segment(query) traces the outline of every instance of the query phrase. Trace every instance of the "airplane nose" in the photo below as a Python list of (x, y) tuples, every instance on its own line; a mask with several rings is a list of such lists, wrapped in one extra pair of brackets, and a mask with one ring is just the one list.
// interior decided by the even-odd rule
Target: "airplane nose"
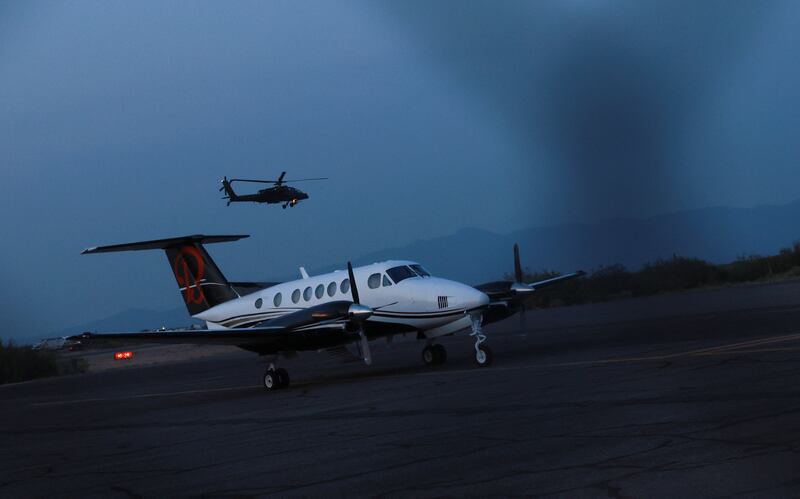
[(468, 303), (467, 308), (470, 309), (478, 308), (487, 306), (490, 302), (488, 295), (474, 288), (470, 287), (470, 291), (468, 295)]
[(487, 294), (479, 291), (480, 296), (478, 302), (479, 300), (479, 306), (485, 306), (489, 305), (490, 301), (490, 299)]

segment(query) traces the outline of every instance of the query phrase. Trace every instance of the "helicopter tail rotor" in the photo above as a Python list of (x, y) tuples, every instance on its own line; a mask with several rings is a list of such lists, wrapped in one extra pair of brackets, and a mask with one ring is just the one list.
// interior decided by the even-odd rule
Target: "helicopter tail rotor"
[(228, 207), (232, 201), (237, 201), (238, 197), (232, 188), (231, 183), (226, 176), (221, 179), (222, 186), (218, 191), (225, 191), (226, 195), (221, 199), (228, 199)]

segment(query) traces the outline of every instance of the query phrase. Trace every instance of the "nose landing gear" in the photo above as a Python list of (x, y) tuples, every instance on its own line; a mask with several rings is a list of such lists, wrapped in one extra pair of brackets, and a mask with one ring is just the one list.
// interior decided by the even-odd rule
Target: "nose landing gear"
[(482, 315), (477, 314), (475, 315), (471, 315), (471, 327), (472, 331), (470, 334), (475, 340), (475, 358), (476, 362), (479, 366), (484, 367), (491, 365), (493, 358), (491, 349), (487, 346), (482, 344), (486, 341), (486, 337), (482, 332), (481, 327), (482, 319)]

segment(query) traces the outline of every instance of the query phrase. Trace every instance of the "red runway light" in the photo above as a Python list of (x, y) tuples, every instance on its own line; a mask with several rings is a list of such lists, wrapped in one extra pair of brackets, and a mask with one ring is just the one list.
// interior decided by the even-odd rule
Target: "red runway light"
[(133, 355), (134, 354), (130, 351), (127, 351), (123, 352), (116, 352), (115, 355), (115, 360), (131, 359)]

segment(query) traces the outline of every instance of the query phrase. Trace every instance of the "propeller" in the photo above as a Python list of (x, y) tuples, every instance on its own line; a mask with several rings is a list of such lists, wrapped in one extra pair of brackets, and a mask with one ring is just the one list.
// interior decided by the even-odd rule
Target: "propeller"
[(514, 284), (513, 282), (510, 289), (518, 295), (525, 295), (534, 291), (534, 288), (522, 282), (523, 276), (519, 253), (519, 246), (515, 242), (514, 247)]
[(372, 357), (368, 339), (365, 334), (363, 328), (363, 321), (372, 315), (373, 309), (361, 304), (356, 282), (353, 271), (352, 264), (348, 260), (347, 267), (351, 293), (353, 300), (353, 304), (349, 306), (348, 313), (349, 317), (357, 323), (360, 340), (358, 344), (359, 349), (362, 359), (367, 365), (371, 365), (372, 361)]
[(526, 309), (524, 300), (525, 296), (534, 291), (534, 288), (522, 282), (523, 278), (522, 269), (519, 253), (519, 247), (517, 243), (514, 244), (514, 277), (515, 281), (510, 288), (520, 297), (519, 303), (520, 309), (519, 315), (520, 321), (519, 327), (522, 332), (526, 329)]

